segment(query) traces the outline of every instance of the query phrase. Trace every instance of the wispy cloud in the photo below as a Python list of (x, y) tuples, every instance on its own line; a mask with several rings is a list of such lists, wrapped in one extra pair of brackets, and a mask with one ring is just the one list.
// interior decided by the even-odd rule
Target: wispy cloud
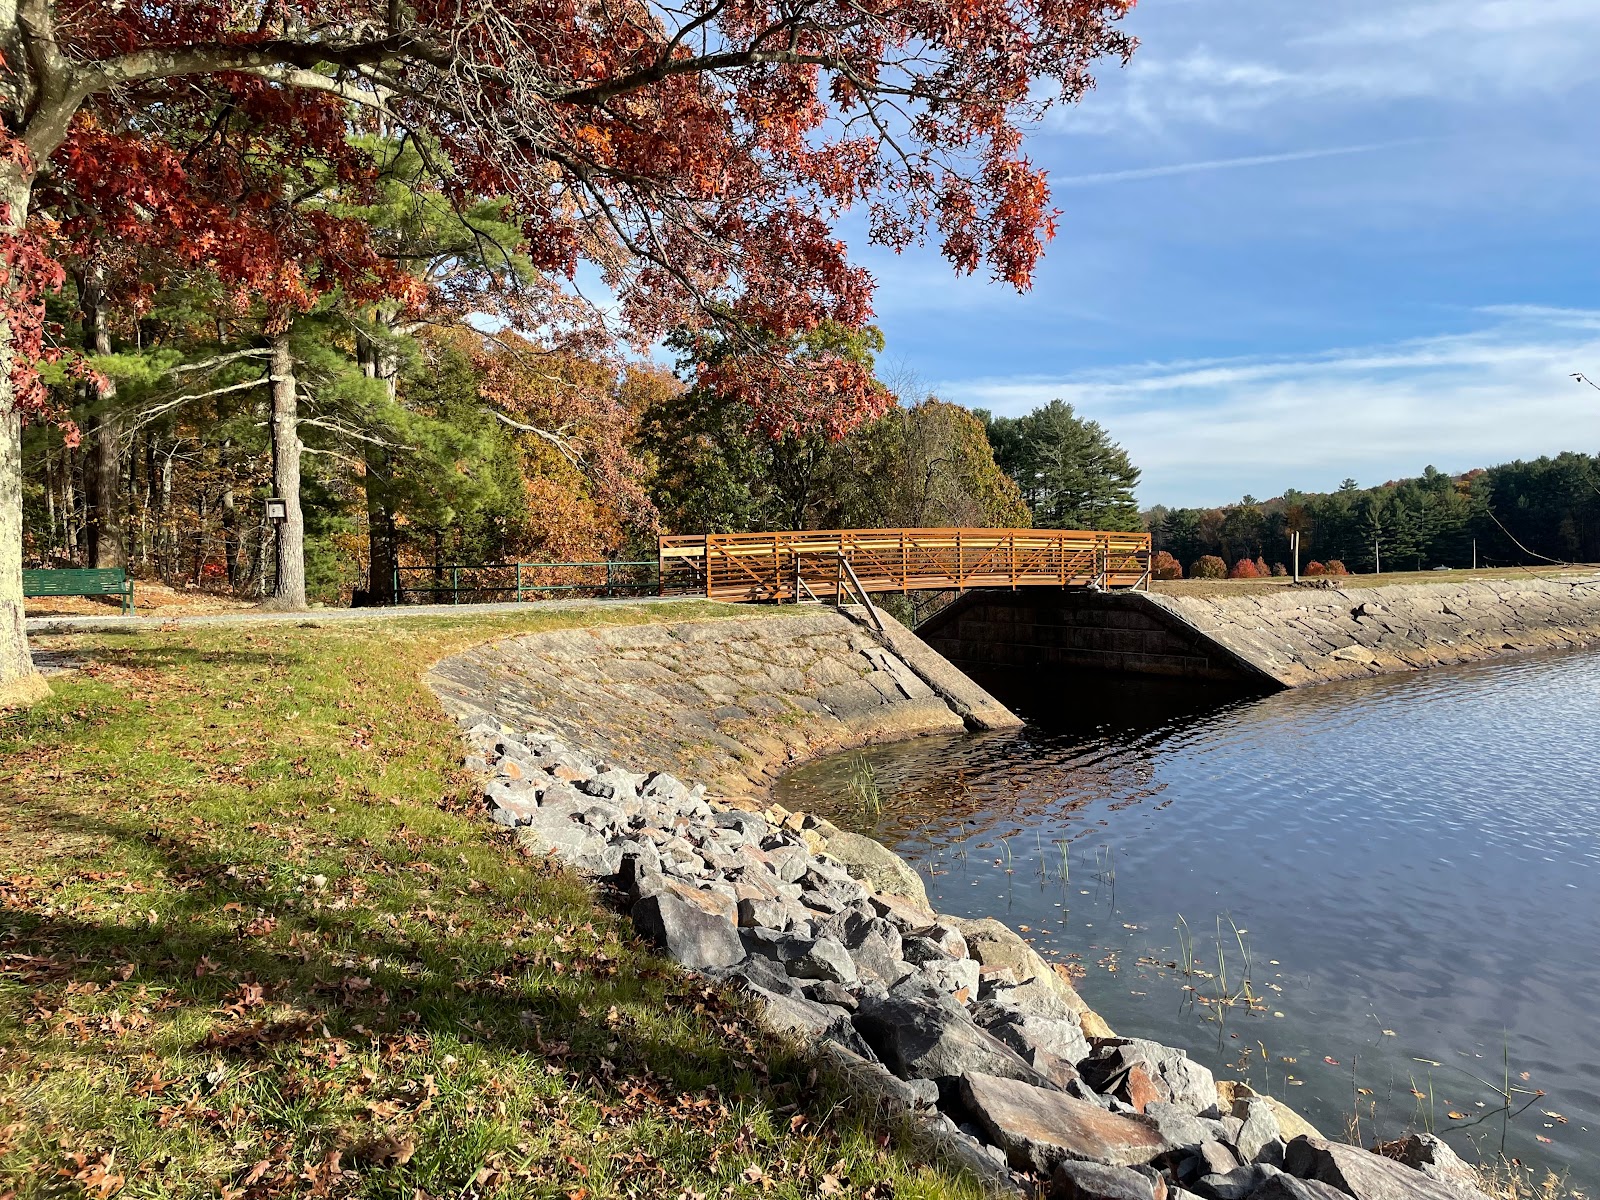
[(1600, 408), (1570, 380), (1575, 369), (1600, 373), (1600, 312), (1511, 307), (1484, 311), (1489, 324), (1478, 330), (1381, 346), (1334, 349), (1312, 355), (1149, 364), (1063, 376), (950, 381), (940, 385), (941, 395), (1011, 415), (1060, 397), (1106, 425), (1145, 472), (1140, 497), (1147, 503), (1212, 504), (1245, 494), (1272, 495), (1286, 487), (1331, 488), (1347, 475), (1369, 483), (1416, 473), (1429, 463), (1452, 470), (1600, 445)]
[(1594, 84), (1591, 48), (1600, 37), (1600, 4), (1587, 0), (1351, 0), (1336, 6), (1285, 6), (1266, 0), (1244, 0), (1236, 21), (1221, 21), (1213, 5), (1157, 2), (1137, 8), (1129, 23), (1144, 43), (1126, 72), (1105, 72), (1100, 89), (1079, 107), (1060, 112), (1057, 128), (1079, 132), (1174, 131), (1186, 127), (1280, 126), (1294, 118), (1397, 101), (1458, 101), (1499, 103), (1520, 95), (1548, 95)]
[(1051, 179), (1052, 186), (1058, 188), (1084, 187), (1123, 182), (1304, 161), (1368, 153), (1401, 145), (1414, 144), (1415, 138), (1400, 141), (1316, 149), (1279, 153), (1195, 161), (1072, 176), (1056, 176)]

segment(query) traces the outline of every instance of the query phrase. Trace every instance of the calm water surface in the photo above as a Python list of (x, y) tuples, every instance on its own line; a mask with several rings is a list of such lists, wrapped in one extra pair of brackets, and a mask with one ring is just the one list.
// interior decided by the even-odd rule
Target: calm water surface
[[(1220, 1074), (1265, 1084), (1335, 1136), (1359, 1106), (1363, 1139), (1430, 1122), (1464, 1150), (1474, 1142), (1552, 1168), (1591, 1196), (1600, 1195), (1600, 655), (1567, 653), (1249, 698), (1196, 688), (1062, 674), (1024, 688), (1014, 677), (982, 680), (1030, 721), (1020, 733), (929, 739), (821, 759), (781, 781), (778, 799), (878, 837), (919, 866), (941, 911), (1006, 918), (1048, 956), (1080, 963), (1083, 994), (1119, 1031), (1180, 1044)], [(1508, 1063), (1512, 1087), (1547, 1092), (1509, 1123), (1493, 1115)], [(1248, 960), (1249, 996), (1226, 1006), (1204, 1002), (1242, 989)], [(882, 808), (858, 797), (869, 766)]]

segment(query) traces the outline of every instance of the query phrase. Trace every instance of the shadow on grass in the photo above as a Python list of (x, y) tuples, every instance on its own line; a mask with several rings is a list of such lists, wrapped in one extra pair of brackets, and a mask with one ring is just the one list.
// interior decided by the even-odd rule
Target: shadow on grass
[[(762, 1037), (737, 1000), (682, 973), (636, 941), (616, 914), (592, 908), (587, 887), (546, 863), (507, 867), (493, 883), (469, 878), (449, 856), (461, 846), (343, 846), (342, 873), (320, 884), (313, 874), (327, 859), (299, 865), (271, 852), (272, 838), (241, 831), (236, 852), (223, 853), (174, 821), (166, 828), (62, 814), (76, 834), (99, 833), (112, 843), (91, 870), (38, 890), (26, 880), (0, 881), (8, 912), (0, 926), (0, 961), (18, 969), (31, 1016), (20, 1033), (36, 1039), (42, 1026), (103, 1054), (100, 1065), (127, 1070), (114, 1140), (129, 1147), (125, 1164), (160, 1145), (175, 1121), (215, 1127), (250, 1147), (234, 1178), (255, 1158), (338, 1150), (374, 1194), (400, 1186), (458, 1190), (492, 1169), (588, 1187), (595, 1196), (625, 1185), (618, 1160), (630, 1154), (626, 1186), (675, 1196), (684, 1178), (751, 1183), (726, 1165), (754, 1155), (805, 1158), (806, 1195), (840, 1155), (871, 1153), (886, 1116), (813, 1070), (803, 1054)], [(602, 1131), (632, 1122), (640, 1130), (602, 1161), (579, 1162), (578, 1140), (593, 1150)], [(142, 1008), (165, 1015), (165, 1031), (146, 1030), (163, 1048), (153, 1066), (131, 1017)], [(104, 920), (84, 920), (60, 898), (85, 886), (103, 902)], [(926, 1177), (927, 1194), (948, 1194), (953, 1176)], [(479, 1099), (496, 1093), (501, 1115), (489, 1120)], [(273, 1194), (246, 1186), (240, 1198)], [(71, 1115), (43, 1113), (68, 1128)]]

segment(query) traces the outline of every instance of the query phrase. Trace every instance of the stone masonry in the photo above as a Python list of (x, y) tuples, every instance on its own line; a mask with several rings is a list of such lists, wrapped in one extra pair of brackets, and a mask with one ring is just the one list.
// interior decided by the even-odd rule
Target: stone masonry
[(832, 750), (925, 734), (1016, 725), (1018, 719), (885, 615), (885, 636), (841, 611), (788, 609), (718, 620), (576, 629), (504, 639), (446, 659), (426, 679), (450, 711), (461, 718), (485, 712), (510, 725), (590, 747), (604, 756), (651, 764), (704, 781), (721, 795), (755, 794), (788, 765)]

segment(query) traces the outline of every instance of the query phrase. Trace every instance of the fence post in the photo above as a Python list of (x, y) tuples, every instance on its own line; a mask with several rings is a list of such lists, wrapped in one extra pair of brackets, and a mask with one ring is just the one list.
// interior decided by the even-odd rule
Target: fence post
[(520, 561), (515, 564), (516, 582), (516, 601), (520, 604), (523, 600), (523, 565)]
[(452, 583), (453, 603), (459, 606), (459, 566), (452, 566)]
[(606, 598), (611, 598), (613, 594), (613, 564), (611, 560), (607, 560), (605, 565), (606, 571), (606, 580), (604, 594)]
[(393, 589), (394, 601), (397, 606), (402, 603), (401, 573), (399, 565), (397, 563), (393, 570)]
[(961, 530), (957, 529), (955, 534), (957, 558), (956, 585), (959, 591), (965, 591), (965, 580)]

